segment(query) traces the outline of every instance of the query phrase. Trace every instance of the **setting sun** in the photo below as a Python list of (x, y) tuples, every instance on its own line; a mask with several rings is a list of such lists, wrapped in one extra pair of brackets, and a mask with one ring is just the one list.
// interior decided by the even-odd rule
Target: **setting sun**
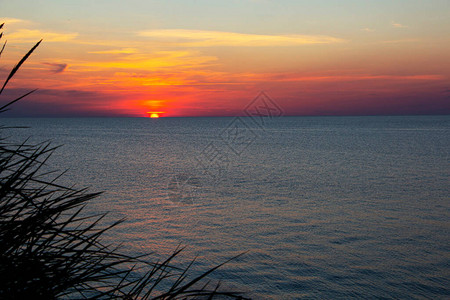
[(151, 113), (150, 116), (150, 118), (159, 118), (159, 115), (156, 113)]

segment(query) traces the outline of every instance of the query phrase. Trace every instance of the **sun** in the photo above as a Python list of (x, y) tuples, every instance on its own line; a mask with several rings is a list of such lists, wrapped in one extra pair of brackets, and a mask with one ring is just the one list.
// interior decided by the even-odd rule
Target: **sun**
[(148, 111), (147, 113), (149, 118), (155, 118), (153, 119), (160, 118), (161, 116), (161, 114), (165, 114), (165, 112), (161, 111)]

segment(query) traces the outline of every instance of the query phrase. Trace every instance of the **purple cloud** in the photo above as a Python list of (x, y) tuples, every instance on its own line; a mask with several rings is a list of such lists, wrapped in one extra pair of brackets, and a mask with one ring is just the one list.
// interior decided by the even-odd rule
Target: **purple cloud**
[(51, 72), (56, 73), (61, 73), (66, 69), (68, 65), (67, 64), (63, 64), (53, 63), (44, 62), (41, 64), (47, 65), (52, 67), (51, 70)]

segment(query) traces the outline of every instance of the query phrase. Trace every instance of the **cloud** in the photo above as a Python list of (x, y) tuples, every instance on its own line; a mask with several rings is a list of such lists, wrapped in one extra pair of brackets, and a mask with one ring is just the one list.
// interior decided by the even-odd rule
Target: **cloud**
[(294, 46), (308, 44), (327, 44), (344, 42), (345, 40), (329, 36), (317, 35), (273, 35), (247, 34), (230, 32), (195, 30), (175, 29), (161, 29), (155, 30), (142, 31), (137, 34), (140, 36), (163, 40), (173, 45), (183, 46), (200, 47), (229, 46), (253, 47), (274, 46)]
[(428, 74), (402, 75), (374, 75), (366, 74), (344, 75), (334, 75), (312, 76), (305, 76), (294, 74), (283, 74), (279, 75), (273, 74), (263, 74), (258, 78), (253, 78), (253, 80), (271, 81), (292, 82), (308, 81), (327, 82), (357, 81), (374, 80), (404, 81), (438, 81), (443, 80), (446, 78), (442, 75)]
[(91, 51), (87, 53), (100, 54), (133, 54), (138, 52), (137, 49), (133, 48), (123, 48), (121, 49), (106, 50), (100, 51)]
[(398, 23), (397, 23), (393, 21), (391, 23), (394, 28), (408, 28), (408, 26)]
[(4, 17), (6, 18), (0, 18), (0, 24), (4, 22), (6, 27), (8, 27), (9, 31), (7, 34), (8, 40), (15, 43), (24, 43), (35, 42), (43, 38), (45, 42), (63, 42), (70, 41), (74, 39), (78, 36), (78, 33), (63, 33), (47, 31), (36, 29), (39, 25), (31, 21), (21, 19)]
[(389, 40), (379, 42), (382, 44), (392, 44), (403, 43), (407, 43), (420, 42), (420, 39), (401, 39), (397, 40)]
[[(14, 116), (27, 117), (31, 116), (50, 117), (58, 116), (62, 117), (69, 116), (129, 116), (128, 110), (112, 106), (111, 103), (120, 102), (123, 95), (117, 95), (101, 91), (68, 90), (50, 89), (41, 88), (21, 101), (19, 101), (12, 106), (10, 111), (6, 112), (4, 116)], [(16, 88), (5, 89), (4, 95), (4, 99), (14, 99), (26, 93), (30, 89)]]
[[(148, 53), (136, 54), (131, 54), (125, 57), (121, 57), (118, 59), (103, 61), (96, 61), (81, 63), (77, 64), (77, 67), (84, 67), (91, 71), (95, 68), (106, 69), (116, 69), (141, 70), (156, 70), (162, 68), (174, 67), (181, 68), (195, 68), (204, 67), (209, 64), (215, 62), (218, 58), (211, 56), (200, 55), (196, 52), (190, 51), (157, 51), (149, 54)], [(178, 71), (182, 71), (179, 68)]]
[(5, 26), (13, 24), (22, 23), (30, 23), (30, 22), (25, 20), (14, 18), (4, 17), (0, 17), (0, 24), (3, 23), (5, 23)]
[(45, 42), (64, 42), (69, 41), (75, 39), (78, 35), (78, 33), (61, 33), (49, 32), (38, 30), (20, 29), (16, 31), (8, 34), (8, 38), (15, 43), (22, 43), (35, 42), (43, 38)]
[(370, 32), (374, 32), (377, 30), (369, 28), (366, 27), (367, 28), (360, 29), (363, 31)]
[(52, 63), (45, 62), (42, 64), (47, 65), (52, 67), (51, 71), (54, 73), (61, 73), (66, 69), (68, 65), (66, 64), (64, 64)]

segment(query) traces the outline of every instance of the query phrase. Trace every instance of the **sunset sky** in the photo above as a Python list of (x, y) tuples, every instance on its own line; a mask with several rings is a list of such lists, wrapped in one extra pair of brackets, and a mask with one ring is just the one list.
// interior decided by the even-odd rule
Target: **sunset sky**
[(243, 0), (77, 1), (59, 0), (21, 1), (6, 1), (0, 0), (0, 23), (5, 22), (4, 32), (7, 45), (0, 61), (0, 78), (4, 79), (16, 62), (42, 37), (43, 42), (22, 68), (0, 98), (2, 102), (35, 88), (40, 89), (14, 108), (10, 115), (29, 116), (148, 116), (147, 112), (158, 112), (162, 116), (226, 116), (243, 115), (244, 108), (260, 91), (264, 91), (289, 115), (450, 114), (450, 0), (388, 0), (366, 1), (324, 0), (320, 1), (286, 0)]

